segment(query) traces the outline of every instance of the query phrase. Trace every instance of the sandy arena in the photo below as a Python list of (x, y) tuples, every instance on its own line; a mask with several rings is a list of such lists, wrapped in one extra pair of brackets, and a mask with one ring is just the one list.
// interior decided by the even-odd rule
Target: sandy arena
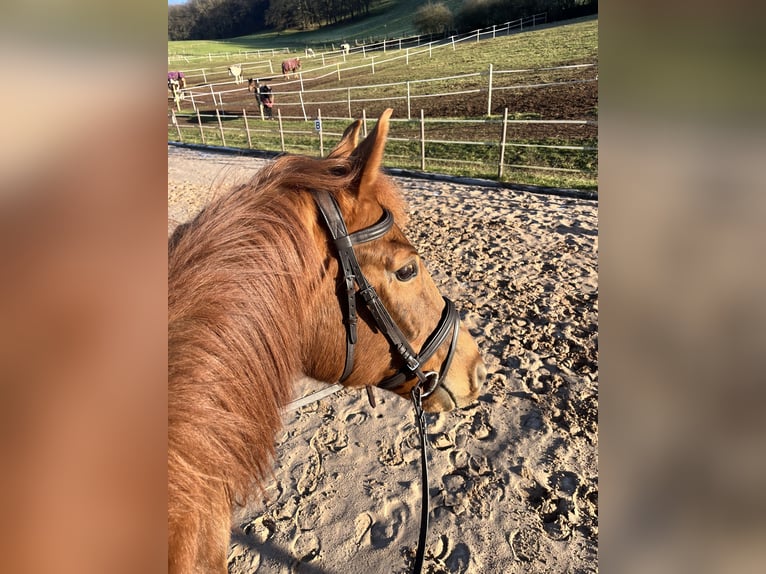
[[(481, 186), (395, 177), (410, 207), (410, 222), (405, 232), (419, 251), (441, 291), (455, 302), (484, 355), (490, 375), (477, 403), (464, 410), (428, 417), (431, 512), (424, 573), (597, 573), (598, 517), (598, 202)], [(363, 391), (345, 390), (284, 416), (268, 499), (251, 503), (232, 516), (232, 542), (229, 553), (230, 574), (296, 572), (338, 574), (407, 572), (417, 544), (421, 494), (418, 435), (411, 403), (394, 395), (376, 390), (377, 407), (372, 409)], [(252, 176), (268, 160), (200, 152), (168, 146), (168, 230), (194, 216), (214, 194)], [(296, 387), (296, 398), (323, 387), (315, 381), (301, 381)]]

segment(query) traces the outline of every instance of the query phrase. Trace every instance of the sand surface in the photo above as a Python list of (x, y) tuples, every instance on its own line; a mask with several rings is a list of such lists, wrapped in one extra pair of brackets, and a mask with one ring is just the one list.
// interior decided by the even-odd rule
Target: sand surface
[[(484, 355), (490, 375), (477, 403), (463, 410), (427, 417), (429, 449), (430, 525), (424, 572), (516, 573), (581, 573), (597, 571), (598, 441), (598, 275), (597, 202), (473, 185), (396, 178), (410, 207), (411, 220), (406, 233), (419, 251), (441, 291), (455, 302)], [(421, 493), (418, 434), (410, 402), (376, 390), (377, 408), (371, 408), (363, 391), (344, 390), (285, 415), (268, 499), (237, 510), (233, 515), (229, 570), (233, 574), (254, 572), (357, 573), (407, 572), (418, 539)], [(168, 147), (168, 199), (169, 229), (193, 216), (216, 192), (253, 175), (267, 160), (207, 153)], [(321, 384), (307, 379), (296, 384), (296, 398), (322, 388)]]

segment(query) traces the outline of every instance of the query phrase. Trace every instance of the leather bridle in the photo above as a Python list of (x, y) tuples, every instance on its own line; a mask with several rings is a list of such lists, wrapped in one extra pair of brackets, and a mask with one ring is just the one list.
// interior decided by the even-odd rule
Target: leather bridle
[[(379, 382), (377, 386), (387, 390), (398, 391), (412, 378), (419, 379), (409, 392), (415, 408), (421, 440), (422, 500), (420, 536), (414, 564), (413, 572), (421, 572), (428, 524), (428, 484), (425, 417), (422, 408), (422, 400), (436, 390), (447, 374), (457, 346), (460, 318), (452, 301), (443, 296), (445, 304), (439, 323), (423, 345), (420, 352), (416, 353), (384, 305), (374, 288), (365, 277), (357, 259), (353, 246), (382, 238), (394, 225), (392, 213), (384, 208), (383, 217), (378, 223), (356, 232), (349, 234), (335, 198), (327, 191), (313, 191), (313, 197), (328, 229), (337, 253), (339, 268), (345, 293), (344, 322), (346, 327), (346, 357), (341, 382), (348, 378), (353, 370), (355, 345), (357, 341), (357, 294), (371, 315), (378, 329), (388, 340), (395, 355), (401, 358), (403, 364), (396, 373)], [(423, 366), (451, 335), (449, 349), (438, 373), (433, 371), (423, 372)], [(341, 294), (341, 305), (344, 300)]]

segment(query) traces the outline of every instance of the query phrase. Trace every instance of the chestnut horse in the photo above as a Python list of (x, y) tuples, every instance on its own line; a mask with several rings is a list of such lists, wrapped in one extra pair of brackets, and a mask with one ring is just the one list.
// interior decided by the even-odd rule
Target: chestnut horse
[[(351, 247), (363, 272), (403, 334), (415, 349), (423, 347), (447, 306), (415, 250), (401, 231), (406, 218), (402, 199), (392, 180), (380, 170), (389, 126), (390, 108), (363, 142), (357, 145), (361, 121), (354, 122), (327, 158), (283, 156), (259, 172), (251, 181), (212, 201), (194, 220), (178, 227), (169, 239), (168, 260), (168, 477), (169, 573), (226, 573), (232, 505), (246, 500), (269, 476), (283, 409), (292, 398), (292, 382), (305, 375), (321, 381), (336, 382), (346, 369), (347, 333), (344, 318), (346, 289), (337, 280), (342, 275), (336, 250), (314, 198), (317, 191), (337, 205), (350, 233), (371, 228), (363, 242)], [(456, 323), (452, 345), (440, 344), (422, 367), (438, 371), (445, 361), (450, 369), (423, 403), (425, 411), (442, 412), (473, 403), (487, 374), (477, 346), (464, 326)], [(401, 369), (402, 361), (364, 308), (359, 310), (354, 363), (342, 383), (349, 387), (372, 386)], [(394, 392), (406, 397), (417, 383), (411, 372)]]

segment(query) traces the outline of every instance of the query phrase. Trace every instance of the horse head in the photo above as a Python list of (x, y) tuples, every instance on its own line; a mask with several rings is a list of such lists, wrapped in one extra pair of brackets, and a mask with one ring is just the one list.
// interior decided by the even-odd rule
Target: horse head
[[(388, 213), (393, 214), (394, 224), (382, 236), (356, 244), (353, 248), (363, 275), (375, 291), (393, 321), (415, 351), (420, 350), (438, 329), (448, 304), (443, 298), (416, 250), (404, 235), (405, 215), (403, 200), (394, 182), (380, 170), (392, 111), (388, 108), (381, 116), (376, 126), (364, 141), (358, 143), (361, 122), (357, 121), (347, 128), (341, 140), (327, 158), (335, 163), (334, 170), (345, 175), (347, 186), (333, 195), (350, 234), (373, 227)], [(477, 346), (465, 327), (459, 324), (455, 313), (454, 333), (449, 334), (422, 366), (423, 371), (439, 372), (449, 353), (451, 361), (443, 378), (423, 402), (424, 410), (438, 412), (468, 405), (475, 400), (486, 377), (486, 370)], [(324, 295), (329, 299), (324, 312), (317, 313), (313, 332), (324, 335), (313, 339), (321, 346), (309, 360), (308, 375), (321, 380), (334, 381), (341, 377), (347, 348), (347, 334), (344, 326), (345, 289), (337, 258), (328, 242), (328, 232), (320, 217), (314, 224), (316, 242), (329, 248), (325, 258)], [(402, 358), (392, 350), (393, 345), (374, 319), (374, 314), (361, 303), (362, 297), (358, 296), (360, 321), (357, 327), (354, 365), (343, 384), (352, 387), (374, 385), (402, 371)], [(418, 380), (413, 372), (408, 372), (392, 390), (406, 398)], [(454, 356), (448, 342), (454, 337)], [(327, 353), (331, 341), (333, 351)]]

